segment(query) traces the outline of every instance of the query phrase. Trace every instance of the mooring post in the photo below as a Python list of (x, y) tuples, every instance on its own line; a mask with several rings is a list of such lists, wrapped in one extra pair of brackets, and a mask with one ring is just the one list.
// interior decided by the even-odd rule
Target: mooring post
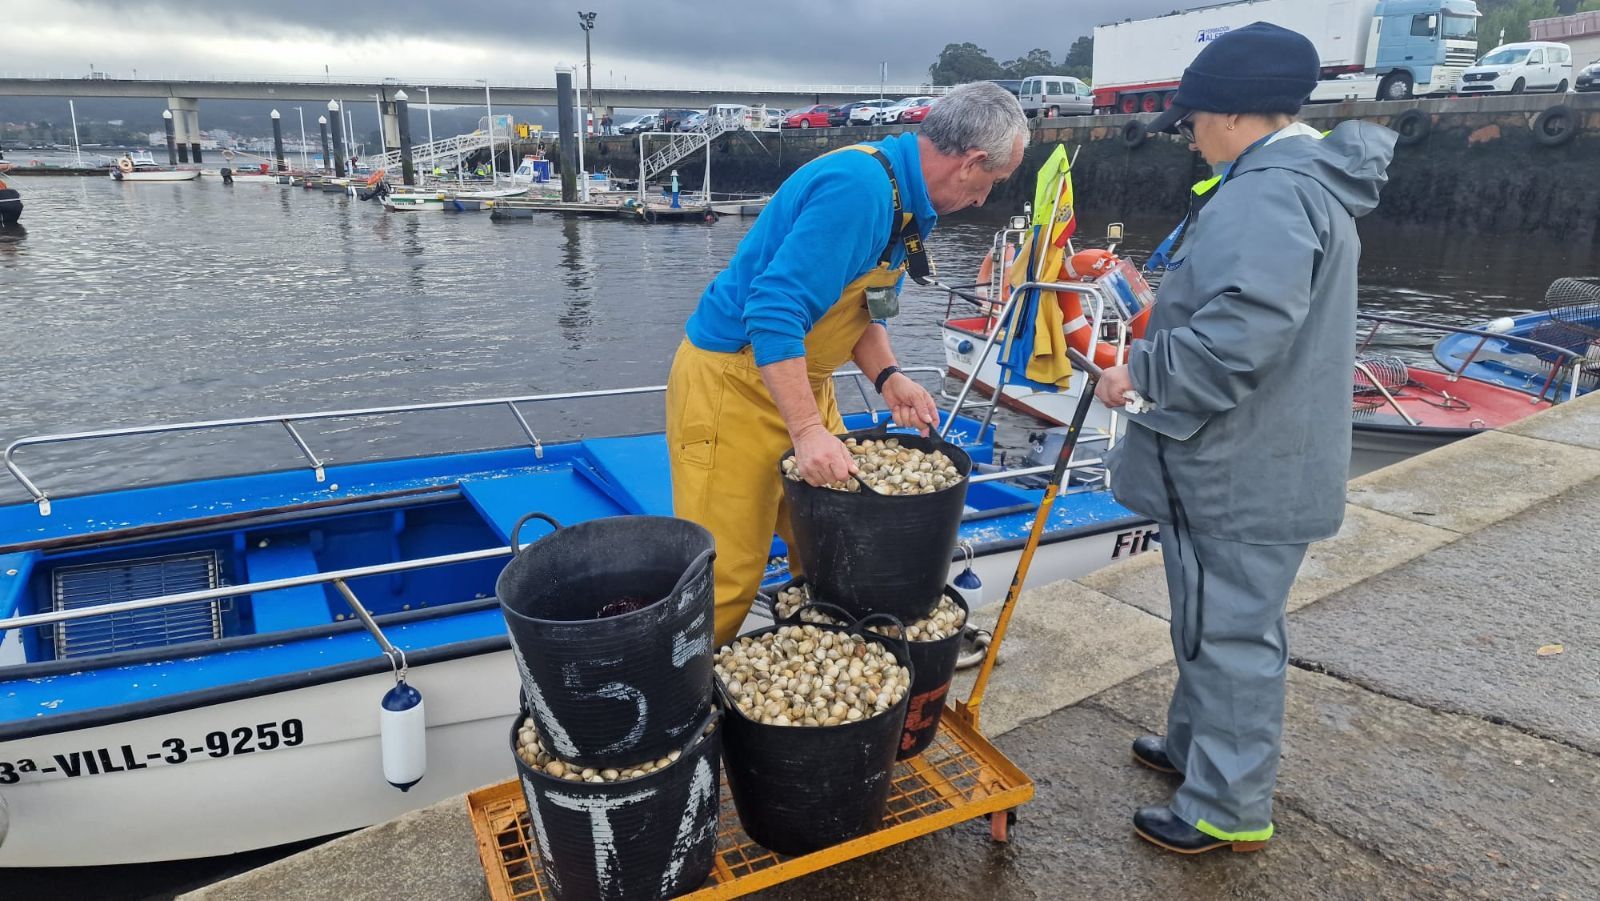
[(556, 99), (558, 116), (559, 148), (559, 157), (563, 202), (571, 203), (577, 200), (577, 165), (575, 149), (578, 138), (575, 129), (573, 78), (573, 67), (559, 65), (556, 69)]
[(319, 170), (325, 174), (330, 170), (330, 141), (328, 120), (326, 116), (319, 116), (318, 120), (321, 146), (321, 163)]
[(169, 157), (169, 165), (176, 166), (178, 162), (178, 154), (175, 133), (175, 126), (171, 110), (164, 110), (162, 114), (166, 141)]
[(275, 173), (280, 174), (287, 170), (282, 134), (280, 115), (278, 111), (274, 109), (270, 114), (273, 132), (274, 154), (276, 162)]
[(402, 89), (395, 93), (395, 114), (398, 120), (398, 136), (400, 148), (403, 182), (407, 186), (416, 185), (416, 180), (409, 120), (408, 96)]
[(330, 100), (328, 106), (332, 128), (333, 158), (333, 165), (336, 177), (343, 178), (346, 174), (345, 160), (343, 152), (343, 119), (338, 102)]

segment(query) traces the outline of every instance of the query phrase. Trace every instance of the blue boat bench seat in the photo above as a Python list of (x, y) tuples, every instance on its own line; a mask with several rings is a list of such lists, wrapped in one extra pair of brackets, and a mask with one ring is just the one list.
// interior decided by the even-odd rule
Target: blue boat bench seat
[[(323, 585), (309, 585), (257, 593), (252, 598), (255, 632), (260, 633), (293, 629), (329, 623), (333, 620)], [(303, 538), (276, 537), (264, 546), (252, 546), (247, 549), (245, 561), (249, 580), (255, 582), (314, 574), (319, 571), (318, 563), (308, 542)]]

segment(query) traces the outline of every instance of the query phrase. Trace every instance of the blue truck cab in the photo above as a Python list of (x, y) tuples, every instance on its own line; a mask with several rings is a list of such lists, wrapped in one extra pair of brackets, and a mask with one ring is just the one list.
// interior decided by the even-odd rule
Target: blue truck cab
[(1480, 13), (1474, 0), (1383, 0), (1377, 6), (1367, 47), (1366, 71), (1380, 77), (1377, 100), (1396, 100), (1428, 94), (1449, 94), (1455, 90), (1463, 72), (1475, 62), (1477, 55), (1477, 31)]

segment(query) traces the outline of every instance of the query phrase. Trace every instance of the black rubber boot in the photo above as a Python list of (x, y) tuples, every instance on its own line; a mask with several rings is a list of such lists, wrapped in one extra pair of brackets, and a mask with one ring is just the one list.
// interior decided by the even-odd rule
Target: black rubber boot
[(1164, 736), (1146, 735), (1138, 738), (1133, 742), (1132, 749), (1133, 758), (1139, 764), (1156, 771), (1168, 774), (1180, 774), (1167, 755)]
[(1259, 850), (1266, 844), (1266, 840), (1254, 841), (1238, 841), (1219, 839), (1200, 831), (1177, 817), (1170, 807), (1164, 805), (1140, 808), (1133, 817), (1136, 832), (1140, 837), (1164, 849), (1186, 855), (1194, 855), (1227, 847), (1236, 852), (1250, 852)]

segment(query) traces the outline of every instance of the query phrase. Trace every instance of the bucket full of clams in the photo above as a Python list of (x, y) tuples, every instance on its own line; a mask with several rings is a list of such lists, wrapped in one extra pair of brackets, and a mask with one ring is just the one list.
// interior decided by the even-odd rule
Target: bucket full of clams
[[(716, 651), (714, 670), (726, 712), (723, 733), (725, 770), (742, 827), (754, 841), (780, 854), (801, 855), (877, 830), (884, 815), (913, 676), (905, 643), (856, 627), (800, 623), (770, 627), (739, 637)], [(870, 617), (867, 624), (892, 617)]]
[[(905, 723), (897, 753), (897, 760), (905, 760), (926, 750), (935, 740), (959, 657), (961, 635), (969, 614), (968, 604), (956, 589), (947, 585), (933, 611), (926, 617), (905, 623), (903, 633), (890, 623), (881, 621), (870, 624), (870, 630), (892, 638), (905, 637), (913, 673)], [(794, 579), (768, 599), (774, 621), (780, 624), (805, 622), (846, 625), (852, 618), (832, 605), (814, 602), (805, 579)]]
[(559, 901), (642, 901), (671, 898), (700, 888), (713, 868), (720, 805), (718, 775), (721, 753), (720, 712), (713, 707), (682, 746), (657, 759), (636, 759), (622, 765), (600, 769), (565, 760), (544, 745), (525, 708), (511, 726), (511, 741), (546, 884)]
[(512, 531), (513, 558), (498, 577), (496, 588), (515, 660), (536, 729), (547, 747), (565, 759), (590, 767), (609, 768), (680, 749), (703, 720), (712, 700), (711, 669), (714, 547), (709, 531), (685, 520), (655, 516), (616, 516), (559, 527), (523, 548), (519, 540), (530, 517), (557, 525), (542, 514), (529, 514)]
[(961, 448), (935, 437), (888, 434), (873, 428), (841, 435), (859, 470), (857, 476), (835, 486), (815, 487), (802, 480), (796, 471), (792, 449), (779, 461), (794, 539), (790, 553), (796, 555), (818, 598), (838, 605), (855, 617), (884, 612), (906, 621), (926, 617), (942, 595), (956, 547), (972, 461)]

